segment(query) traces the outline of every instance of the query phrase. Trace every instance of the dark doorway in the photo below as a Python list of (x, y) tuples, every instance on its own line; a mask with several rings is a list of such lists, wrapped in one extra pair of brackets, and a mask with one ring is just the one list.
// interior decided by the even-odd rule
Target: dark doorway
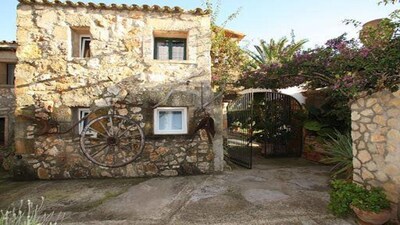
[(5, 118), (0, 118), (0, 146), (4, 146), (6, 143), (5, 135), (6, 127)]

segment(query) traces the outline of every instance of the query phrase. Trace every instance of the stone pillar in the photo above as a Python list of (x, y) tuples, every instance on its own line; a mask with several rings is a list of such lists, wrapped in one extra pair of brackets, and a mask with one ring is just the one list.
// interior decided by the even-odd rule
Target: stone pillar
[(216, 133), (214, 138), (213, 140), (214, 160), (214, 170), (217, 172), (223, 171), (224, 166), (223, 143), (223, 107), (222, 98), (220, 99), (215, 101), (214, 104), (214, 110), (213, 114), (215, 123), (215, 129)]
[(393, 93), (385, 90), (357, 100), (351, 105), (352, 113), (352, 119), (353, 159), (354, 172), (353, 177), (354, 181), (363, 185), (381, 187), (385, 190), (387, 196), (392, 203), (393, 209), (393, 220), (399, 217), (400, 179), (400, 91)]

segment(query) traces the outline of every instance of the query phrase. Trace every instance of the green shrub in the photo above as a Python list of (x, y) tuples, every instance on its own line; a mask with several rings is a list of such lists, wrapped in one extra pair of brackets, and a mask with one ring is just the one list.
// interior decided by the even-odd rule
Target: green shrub
[(368, 190), (363, 187), (359, 185), (341, 180), (335, 180), (331, 182), (332, 188), (330, 195), (330, 202), (328, 206), (329, 209), (334, 215), (342, 217), (347, 215), (352, 212), (350, 205), (351, 204), (358, 208), (366, 211), (379, 212), (385, 209), (390, 208), (390, 203), (387, 199), (382, 189), (378, 188), (373, 188), (370, 190)]
[(332, 191), (330, 193), (330, 202), (328, 206), (329, 209), (334, 215), (339, 216), (345, 216), (349, 214), (351, 212), (350, 205), (353, 200), (353, 199), (357, 197), (355, 196), (361, 194), (358, 190), (357, 185), (353, 183), (349, 183), (341, 180), (335, 180), (331, 182), (332, 187)]

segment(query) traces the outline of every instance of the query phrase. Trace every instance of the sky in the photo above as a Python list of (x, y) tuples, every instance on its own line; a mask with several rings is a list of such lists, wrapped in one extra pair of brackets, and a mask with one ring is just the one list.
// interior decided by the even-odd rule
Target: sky
[[(220, 1), (220, 12), (218, 16), (217, 24), (222, 24), (228, 17), (232, 13), (241, 8), (238, 17), (227, 23), (226, 28), (232, 29), (246, 34), (246, 38), (242, 41), (242, 45), (251, 49), (251, 46), (258, 43), (260, 39), (268, 40), (272, 38), (277, 39), (285, 36), (290, 39), (292, 29), (294, 32), (296, 40), (305, 39), (309, 40), (305, 47), (309, 48), (318, 45), (322, 45), (329, 39), (337, 37), (344, 33), (348, 33), (348, 37), (357, 37), (358, 30), (352, 26), (343, 24), (343, 20), (348, 19), (354, 19), (363, 23), (367, 22), (374, 19), (385, 17), (391, 12), (400, 7), (400, 4), (394, 5), (378, 5), (378, 0), (241, 0), (213, 0)], [(16, 23), (16, 12), (17, 0), (0, 0), (0, 40), (15, 41)], [(102, 2), (108, 4), (112, 3), (123, 4), (142, 4), (166, 6), (179, 6), (185, 9), (192, 9), (198, 7), (204, 8), (204, 0), (90, 0), (96, 3)], [(87, 0), (79, 0), (83, 2), (90, 2)]]

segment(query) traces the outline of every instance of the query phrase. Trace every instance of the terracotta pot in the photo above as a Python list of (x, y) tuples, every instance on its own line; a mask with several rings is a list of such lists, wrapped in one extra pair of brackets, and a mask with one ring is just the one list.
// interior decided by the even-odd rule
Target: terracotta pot
[(369, 211), (365, 211), (358, 208), (352, 205), (349, 207), (351, 207), (357, 216), (358, 218), (358, 224), (361, 225), (381, 225), (385, 223), (390, 219), (391, 215), (391, 211), (389, 210), (384, 210), (378, 213), (373, 212)]
[(304, 158), (311, 161), (316, 162), (320, 162), (320, 161), (322, 158), (322, 154), (318, 152), (303, 152), (303, 158)]

